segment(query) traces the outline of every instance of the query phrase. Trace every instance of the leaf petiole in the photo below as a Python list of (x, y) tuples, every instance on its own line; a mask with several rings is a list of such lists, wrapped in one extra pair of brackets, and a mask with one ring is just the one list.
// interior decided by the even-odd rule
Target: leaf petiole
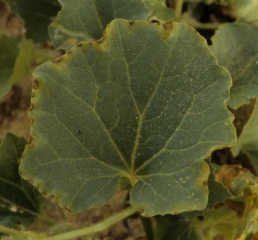
[(2, 233), (10, 235), (14, 235), (18, 236), (27, 237), (29, 239), (38, 239), (43, 236), (42, 235), (27, 231), (21, 231), (11, 228), (1, 225), (0, 226), (0, 233)]
[(41, 240), (65, 240), (77, 238), (83, 236), (91, 236), (108, 228), (120, 221), (128, 217), (136, 212), (136, 210), (132, 207), (128, 207), (128, 208), (121, 211), (110, 217), (109, 217), (101, 222), (98, 223), (91, 226), (87, 227), (81, 229), (68, 232), (49, 237), (41, 238)]
[(176, 0), (175, 3), (175, 18), (176, 20), (180, 19), (181, 15), (182, 15), (183, 1), (184, 0)]
[(128, 208), (123, 210), (108, 218), (98, 223), (91, 226), (80, 229), (60, 234), (53, 236), (47, 237), (44, 235), (31, 232), (20, 231), (4, 226), (0, 226), (0, 232), (5, 234), (12, 235), (27, 237), (29, 239), (53, 240), (65, 240), (72, 239), (83, 236), (91, 236), (108, 228), (120, 221), (128, 217), (136, 212), (136, 210), (132, 207), (128, 207)]

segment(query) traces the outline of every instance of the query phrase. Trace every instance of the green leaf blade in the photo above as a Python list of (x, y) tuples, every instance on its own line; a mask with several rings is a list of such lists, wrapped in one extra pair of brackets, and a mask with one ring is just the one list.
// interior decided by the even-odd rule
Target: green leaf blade
[(18, 43), (19, 45), (19, 40), (5, 36), (1, 36), (0, 39), (1, 48), (0, 52), (1, 56), (0, 61), (0, 70), (1, 74), (0, 81), (0, 98), (1, 98), (9, 91), (11, 87), (11, 82), (10, 84), (9, 80), (13, 72), (13, 68), (15, 64), (16, 57), (18, 56), (19, 50)]
[(249, 102), (250, 98), (258, 97), (258, 89), (257, 85), (258, 81), (258, 54), (257, 56), (258, 48), (257, 40), (258, 32), (258, 28), (244, 23), (233, 23), (229, 24), (225, 24), (219, 28), (215, 35), (212, 39), (213, 42), (212, 49), (220, 64), (228, 69), (232, 76), (233, 81), (233, 85), (231, 89), (231, 94), (230, 98), (228, 102), (229, 106), (236, 109), (242, 105)]
[(114, 18), (122, 18), (132, 20), (139, 20), (156, 19), (165, 22), (171, 22), (174, 18), (174, 10), (166, 7), (164, 0), (116, 0), (108, 3), (104, 0), (77, 0), (73, 1), (59, 0), (62, 6), (62, 8), (57, 17), (49, 27), (49, 34), (52, 41), (56, 48), (68, 50), (75, 45), (81, 42), (89, 42), (101, 38), (106, 27)]
[[(209, 173), (207, 164), (202, 161), (214, 149), (232, 144), (236, 138), (232, 123), (232, 115), (227, 111), (225, 102), (228, 97), (231, 83), (229, 73), (223, 68), (218, 66), (214, 57), (209, 51), (205, 42), (193, 29), (178, 23), (171, 25), (159, 25), (142, 21), (132, 22), (119, 19), (112, 22), (107, 28), (103, 42), (85, 43), (74, 48), (60, 59), (40, 66), (34, 73), (34, 96), (31, 103), (35, 106), (30, 115), (33, 120), (32, 134), (33, 142), (27, 146), (21, 166), (22, 175), (45, 192), (57, 194), (61, 207), (67, 207), (75, 211), (80, 211), (106, 203), (114, 193), (120, 177), (127, 177), (133, 186), (131, 192), (131, 204), (142, 211), (145, 216), (178, 212), (206, 208), (208, 191), (205, 183)], [(150, 187), (142, 189), (146, 181)], [(224, 130), (223, 136), (216, 133)], [(152, 195), (161, 196), (155, 200)], [(165, 204), (160, 202), (166, 199)]]
[(28, 76), (30, 72), (31, 64), (31, 60), (34, 48), (34, 44), (32, 40), (27, 40), (23, 42), (22, 41), (20, 48), (19, 54), (16, 59), (14, 67), (12, 77), (11, 75), (10, 83), (13, 84), (17, 82), (24, 77)]
[(21, 16), (25, 21), (26, 33), (26, 37), (40, 43), (45, 42), (48, 38), (48, 26), (51, 22), (52, 18), (55, 17), (60, 7), (57, 0), (38, 0), (36, 5), (34, 0), (18, 0), (20, 1), (12, 0), (7, 0), (11, 7), (12, 7), (12, 11), (16, 12), (21, 15)]
[(258, 26), (258, 17), (257, 13), (258, 3), (256, 0), (245, 0), (247, 1), (240, 0), (236, 0), (237, 18), (237, 20), (241, 22), (245, 22), (251, 24), (255, 26)]
[(30, 70), (30, 64), (33, 51), (34, 45), (32, 41), (28, 40), (22, 42), (17, 39), (9, 37), (2, 35), (4, 36), (0, 36), (0, 43), (1, 47), (0, 54), (1, 54), (0, 61), (0, 74), (1, 72), (0, 79), (0, 98), (7, 94), (11, 87), (21, 79), (29, 74)]
[(248, 121), (244, 127), (242, 132), (235, 146), (231, 148), (231, 151), (234, 156), (238, 156), (241, 151), (246, 155), (252, 164), (256, 173), (258, 172), (258, 134), (257, 136), (258, 128), (258, 101), (256, 101), (253, 111)]
[(191, 223), (197, 235), (197, 239), (204, 240), (212, 240), (218, 238), (222, 238), (226, 239), (231, 240), (237, 239), (238, 223), (238, 218), (236, 212), (235, 212), (231, 209), (225, 206), (220, 206), (220, 207), (216, 209), (212, 209), (204, 212), (203, 219), (201, 220), (197, 218), (193, 219)]
[(206, 208), (208, 209), (213, 207), (215, 204), (220, 203), (229, 198), (233, 195), (231, 193), (223, 184), (223, 183), (216, 181), (216, 173), (220, 167), (215, 164), (211, 163), (210, 159), (209, 158), (208, 162), (211, 172), (211, 173), (208, 180), (209, 192), (209, 200)]
[[(25, 223), (31, 221), (38, 214), (39, 208), (38, 198), (38, 193), (33, 186), (19, 177), (18, 170), (18, 162), (25, 147), (26, 143), (25, 139), (21, 137), (18, 137), (12, 134), (8, 133), (5, 138), (1, 145), (0, 150), (0, 217), (0, 224), (7, 225), (13, 227), (17, 227), (21, 223)], [(17, 211), (10, 210), (13, 206)]]
[(179, 215), (173, 216), (169, 215), (162, 217), (160, 216), (156, 218), (157, 223), (157, 227), (155, 231), (155, 233), (154, 240), (184, 240), (186, 239), (197, 240), (199, 239), (196, 233), (193, 225), (190, 220)]

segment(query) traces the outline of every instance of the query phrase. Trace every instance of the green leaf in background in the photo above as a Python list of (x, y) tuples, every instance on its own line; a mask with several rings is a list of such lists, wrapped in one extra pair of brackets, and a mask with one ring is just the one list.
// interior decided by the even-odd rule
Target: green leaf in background
[(210, 159), (208, 163), (209, 164), (211, 173), (208, 180), (209, 195), (208, 200), (209, 198), (208, 203), (206, 208), (211, 208), (217, 203), (223, 202), (226, 199), (232, 196), (232, 195), (224, 186), (221, 182), (216, 181), (216, 174), (218, 170), (218, 166), (210, 162)]
[(257, 185), (257, 180), (255, 176), (250, 172), (246, 172), (248, 173), (244, 173), (244, 174), (237, 177), (230, 183), (229, 188), (230, 192), (232, 192), (232, 194), (236, 196), (240, 196), (243, 195), (244, 190), (251, 185), (256, 187)]
[(13, 70), (13, 74), (12, 74), (10, 79), (10, 83), (13, 84), (17, 82), (22, 78), (28, 75), (29, 75), (31, 67), (31, 60), (34, 48), (34, 45), (32, 40), (27, 40), (21, 43), (21, 44), (19, 53), (15, 61), (15, 64)]
[(249, 23), (253, 25), (258, 26), (258, 15), (257, 11), (258, 7), (258, 1), (256, 0), (236, 0), (237, 18), (238, 21), (241, 21)]
[(0, 94), (0, 98), (7, 94), (11, 87), (11, 86), (24, 77), (29, 74), (30, 70), (30, 62), (34, 46), (33, 42), (29, 40), (22, 42), (20, 40), (2, 35), (0, 38)]
[(225, 206), (223, 206), (216, 209), (208, 210), (204, 212), (203, 217), (201, 213), (201, 215), (190, 220), (187, 218), (180, 215), (176, 216), (169, 215), (162, 217), (156, 217), (157, 227), (156, 227), (154, 240), (212, 240), (216, 239), (235, 240), (238, 233), (238, 218), (236, 213), (232, 210)]
[[(238, 197), (227, 199), (227, 205), (237, 206), (242, 203), (243, 211), (235, 209), (234, 211), (225, 205), (211, 209), (208, 209), (203, 212), (195, 213), (195, 217), (186, 217), (191, 216), (190, 212), (181, 214), (177, 216), (173, 216), (157, 217), (157, 228), (155, 232), (155, 240), (175, 240), (182, 239), (196, 240), (194, 239), (203, 240), (226, 239), (224, 240), (246, 239), (251, 233), (255, 233), (258, 229), (257, 214), (258, 207), (257, 190), (257, 179), (252, 173), (246, 173), (233, 181), (230, 187), (233, 192), (239, 194)], [(243, 197), (243, 191), (250, 193)]]
[[(7, 206), (0, 206), (0, 225), (18, 229), (25, 225), (29, 225), (33, 220), (35, 217), (29, 214), (20, 212), (17, 212), (15, 208), (13, 210), (11, 209), (3, 209)], [(12, 211), (14, 210), (15, 212)], [(1, 199), (0, 201), (1, 203)], [(0, 235), (1, 236), (1, 232)], [(0, 239), (2, 240), (1, 238)]]
[(199, 240), (194, 228), (193, 224), (188, 219), (181, 216), (180, 215), (176, 216), (169, 215), (167, 216), (162, 217), (160, 216), (156, 217), (156, 219), (157, 227), (156, 225), (154, 240)]
[(233, 83), (231, 90), (230, 100), (228, 101), (228, 105), (234, 109), (236, 109), (242, 105), (249, 102), (250, 98), (258, 97), (258, 28), (248, 24), (242, 23), (232, 23), (228, 24), (224, 24), (217, 30), (215, 35), (212, 39), (213, 44), (211, 48), (215, 55), (218, 59), (219, 64), (227, 68), (232, 75)]
[(77, 43), (87, 41), (87, 42), (94, 41), (102, 37), (107, 24), (116, 18), (122, 18), (130, 20), (148, 20), (157, 19), (166, 22), (171, 22), (174, 18), (174, 10), (165, 6), (165, 0), (115, 0), (107, 2), (106, 0), (59, 0), (62, 6), (62, 10), (59, 12), (57, 17), (49, 28), (49, 34), (55, 48), (68, 50)]
[(231, 148), (231, 151), (234, 157), (238, 156), (240, 152), (243, 152), (248, 158), (252, 164), (256, 173), (258, 173), (258, 101), (256, 101), (252, 114), (244, 127), (242, 132), (235, 146)]
[(211, 159), (210, 158), (205, 161), (209, 164), (210, 169), (210, 173), (207, 184), (209, 189), (208, 202), (206, 208), (202, 210), (197, 211), (185, 212), (181, 214), (183, 216), (190, 220), (198, 216), (202, 216), (204, 214), (204, 210), (210, 209), (215, 206), (215, 205), (223, 202), (227, 199), (232, 196), (232, 194), (223, 184), (223, 183), (217, 181), (216, 179), (216, 175), (219, 170), (220, 170), (220, 166), (217, 165), (213, 163), (211, 163)]
[(57, 14), (60, 9), (60, 6), (57, 0), (37, 0), (35, 3), (35, 0), (6, 0), (10, 5), (13, 11), (18, 13), (25, 20), (26, 34), (26, 38), (32, 39), (36, 42), (45, 42), (48, 38), (48, 27), (52, 20)]
[(238, 239), (236, 238), (238, 231), (238, 218), (236, 212), (225, 206), (222, 206), (218, 208), (206, 211), (204, 215), (200, 220), (200, 218), (196, 218), (192, 220), (191, 224), (192, 224), (198, 236), (197, 240), (212, 240), (217, 239), (234, 240)]
[(258, 212), (258, 199), (257, 195), (258, 191), (258, 178), (251, 173), (249, 172), (239, 176), (231, 182), (229, 187), (232, 192), (239, 197), (235, 198), (232, 198), (230, 202), (237, 203), (239, 206), (242, 202), (243, 210), (238, 212), (242, 214), (239, 216), (239, 222), (238, 239), (240, 240), (249, 239), (250, 234), (255, 234), (258, 230), (258, 218), (257, 220)]
[(141, 211), (146, 216), (204, 209), (207, 203), (208, 191), (206, 182), (209, 172), (207, 162), (201, 161), (215, 149), (232, 145), (235, 140), (235, 132), (232, 123), (232, 115), (227, 109), (225, 103), (229, 96), (229, 89), (231, 85), (230, 74), (222, 67), (218, 66), (216, 60), (209, 50), (205, 40), (192, 28), (179, 23), (171, 25), (160, 25), (143, 21), (132, 22), (119, 19), (114, 21), (106, 28), (105, 39), (101, 42), (85, 43), (74, 48), (60, 59), (41, 65), (34, 73), (34, 95), (32, 99), (33, 109), (30, 113), (33, 123), (31, 135), (33, 140), (26, 148), (20, 169), (24, 178), (30, 181), (42, 191), (57, 196), (60, 205), (77, 212), (104, 204), (113, 196), (121, 177), (127, 177), (131, 183), (130, 200), (133, 206)]
[(12, 85), (10, 82), (10, 79), (13, 72), (14, 64), (15, 66), (15, 61), (18, 55), (19, 51), (18, 45), (20, 40), (5, 36), (0, 36), (0, 47), (1, 45), (0, 52), (0, 99), (9, 91)]
[[(173, 21), (175, 17), (175, 13), (173, 9), (167, 7), (166, 4), (166, 0), (141, 0), (141, 1), (147, 9), (149, 13), (149, 15), (144, 17), (139, 18), (140, 21), (141, 20), (145, 20), (145, 19), (150, 21), (153, 20), (157, 20), (163, 23), (168, 23)], [(139, 20), (135, 17), (133, 16), (129, 19), (135, 20)], [(115, 18), (125, 18), (125, 17), (121, 15), (121, 16)], [(135, 3), (138, 3), (139, 5), (139, 1)]]
[[(240, 230), (240, 235), (238, 239), (240, 240), (244, 239), (242, 240), (249, 239), (247, 238), (251, 235), (249, 234), (254, 234), (258, 232), (258, 223), (257, 219), (258, 213), (258, 204), (256, 207), (251, 210), (250, 211), (245, 218), (246, 219), (242, 222)], [(255, 200), (258, 201), (258, 199)]]
[(21, 224), (25, 224), (30, 222), (37, 214), (39, 209), (37, 197), (39, 192), (29, 183), (20, 178), (18, 171), (18, 163), (22, 153), (25, 147), (26, 143), (25, 139), (21, 137), (18, 137), (8, 132), (0, 147), (0, 224), (5, 226), (16, 227)]

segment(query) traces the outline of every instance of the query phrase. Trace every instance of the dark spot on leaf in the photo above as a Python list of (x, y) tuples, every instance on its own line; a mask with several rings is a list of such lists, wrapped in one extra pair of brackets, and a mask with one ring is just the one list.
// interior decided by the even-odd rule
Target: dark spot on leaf
[(96, 40), (96, 42), (100, 44), (104, 41), (105, 37), (106, 36), (102, 37), (101, 39)]
[(203, 221), (204, 219), (204, 217), (200, 215), (200, 216), (197, 217), (198, 220)]
[(207, 182), (209, 182), (207, 180), (202, 183), (204, 184), (202, 185), (207, 186)]
[(144, 211), (144, 209), (138, 208), (137, 211), (139, 211), (141, 213), (145, 212)]
[(60, 63), (63, 59), (63, 57), (59, 57), (61, 58), (58, 58), (54, 60), (51, 61), (56, 64)]
[(29, 145), (31, 143), (33, 139), (32, 136), (29, 136), (28, 143)]
[(95, 44), (93, 42), (89, 42), (90, 46), (91, 45)]
[(29, 109), (29, 111), (33, 110), (34, 109), (34, 105), (32, 103)]
[(39, 85), (37, 80), (34, 80), (32, 85), (33, 89), (38, 89), (38, 87)]
[(81, 134), (81, 130), (78, 130), (78, 134)]
[(71, 210), (65, 207), (64, 209), (70, 212), (71, 212)]
[(150, 23), (155, 23), (159, 25), (160, 23), (158, 20), (154, 19), (150, 21), (152, 22)]
[(78, 47), (81, 47), (82, 45), (82, 43), (77, 44)]
[(59, 51), (61, 55), (64, 55), (65, 54), (65, 50), (61, 49)]
[(172, 24), (163, 24), (164, 29), (167, 30), (171, 30), (172, 28)]
[(133, 25), (134, 23), (134, 21), (129, 21), (129, 25)]

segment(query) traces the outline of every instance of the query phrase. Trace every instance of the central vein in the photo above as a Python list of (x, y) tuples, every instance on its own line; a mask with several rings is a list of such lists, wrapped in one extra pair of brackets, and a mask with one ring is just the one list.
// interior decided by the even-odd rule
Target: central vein
[(131, 160), (131, 168), (130, 175), (132, 183), (136, 183), (134, 178), (135, 172), (135, 163), (137, 156), (138, 148), (139, 146), (140, 136), (142, 128), (143, 117), (142, 116), (144, 115), (140, 115), (139, 118), (138, 126), (136, 135), (135, 142), (133, 149)]

